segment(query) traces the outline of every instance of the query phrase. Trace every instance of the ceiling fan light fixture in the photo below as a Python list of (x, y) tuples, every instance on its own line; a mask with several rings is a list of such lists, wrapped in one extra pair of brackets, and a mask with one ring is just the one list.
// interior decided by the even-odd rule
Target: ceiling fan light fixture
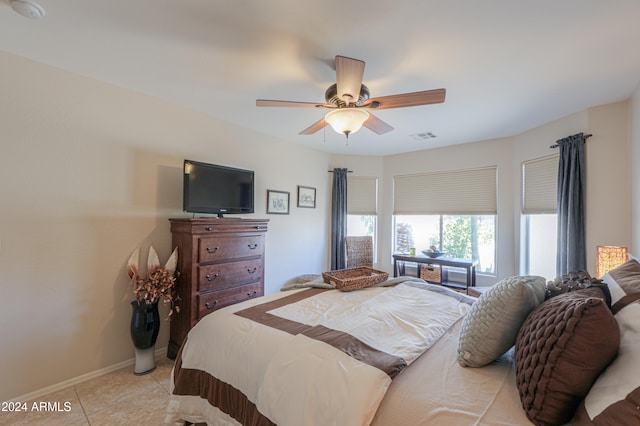
[(40, 19), (45, 16), (45, 10), (38, 4), (28, 0), (10, 0), (9, 4), (15, 12), (25, 17), (32, 19)]
[(365, 110), (354, 108), (338, 108), (325, 115), (325, 120), (333, 129), (335, 131), (340, 134), (345, 134), (348, 138), (348, 135), (356, 132), (361, 128), (363, 124), (369, 117), (369, 113)]
[(256, 107), (292, 107), (323, 108), (331, 111), (322, 118), (300, 132), (299, 135), (310, 135), (315, 133), (329, 125), (337, 132), (347, 136), (359, 130), (363, 125), (378, 135), (386, 134), (395, 128), (364, 109), (376, 108), (380, 110), (433, 104), (445, 102), (446, 89), (429, 90), (371, 98), (369, 90), (362, 82), (365, 64), (363, 61), (338, 55), (335, 58), (336, 82), (329, 86), (325, 92), (326, 103), (303, 102), (278, 100), (256, 99)]

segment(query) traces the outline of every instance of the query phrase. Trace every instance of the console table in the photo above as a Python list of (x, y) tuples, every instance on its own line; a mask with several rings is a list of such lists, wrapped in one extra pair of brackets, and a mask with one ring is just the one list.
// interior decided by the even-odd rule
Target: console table
[[(443, 257), (433, 258), (422, 255), (418, 255), (414, 256), (402, 254), (393, 254), (394, 270), (394, 277), (401, 275), (405, 275), (405, 263), (409, 262), (418, 264), (417, 271), (417, 276), (420, 277), (420, 264), (438, 265), (441, 269), (441, 278), (440, 282), (432, 282), (434, 283), (460, 290), (463, 290), (468, 293), (468, 288), (476, 286), (476, 266), (478, 262), (474, 260)], [(450, 281), (448, 278), (448, 268), (461, 268), (466, 270), (466, 283)]]

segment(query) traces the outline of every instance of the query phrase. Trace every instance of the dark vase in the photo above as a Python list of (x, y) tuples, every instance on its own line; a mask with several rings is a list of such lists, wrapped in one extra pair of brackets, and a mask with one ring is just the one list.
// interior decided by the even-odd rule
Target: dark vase
[(132, 301), (131, 304), (133, 311), (131, 320), (130, 331), (134, 346), (139, 349), (147, 349), (153, 347), (157, 338), (160, 326), (160, 321), (158, 307), (158, 303), (148, 304), (143, 300), (139, 303), (136, 301)]

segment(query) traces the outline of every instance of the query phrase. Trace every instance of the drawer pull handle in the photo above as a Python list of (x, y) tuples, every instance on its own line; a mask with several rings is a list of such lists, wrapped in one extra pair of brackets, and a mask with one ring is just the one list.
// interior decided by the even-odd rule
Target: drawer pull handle
[(253, 291), (253, 293), (247, 292), (247, 296), (250, 298), (255, 297), (257, 295), (257, 291)]
[(212, 249), (209, 247), (206, 248), (206, 251), (210, 254), (216, 253), (219, 249), (219, 247), (217, 246)]
[(257, 225), (256, 224), (255, 229), (266, 229), (266, 226), (263, 226)]
[(252, 244), (248, 244), (248, 248), (252, 250), (256, 249), (258, 246), (258, 244), (256, 243)]
[(211, 304), (208, 302), (205, 303), (205, 307), (208, 309), (215, 309), (213, 308), (217, 305), (218, 301), (216, 300), (212, 303), (214, 304)]
[(251, 274), (255, 273), (257, 271), (257, 267), (255, 267), (252, 269), (246, 268), (247, 272)]
[(206, 274), (206, 278), (208, 281), (212, 281), (214, 279), (219, 277), (219, 273), (215, 273), (212, 277), (210, 274)]
[(213, 229), (213, 227), (212, 226), (208, 226), (204, 229), (207, 231), (212, 231)]

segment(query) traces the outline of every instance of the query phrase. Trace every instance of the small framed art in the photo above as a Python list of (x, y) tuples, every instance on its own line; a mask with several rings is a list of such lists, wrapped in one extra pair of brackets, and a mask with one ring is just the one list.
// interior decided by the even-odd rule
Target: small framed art
[(298, 196), (297, 207), (308, 208), (316, 208), (316, 188), (298, 185)]
[(267, 214), (289, 214), (289, 206), (290, 194), (289, 192), (273, 190), (267, 190)]

